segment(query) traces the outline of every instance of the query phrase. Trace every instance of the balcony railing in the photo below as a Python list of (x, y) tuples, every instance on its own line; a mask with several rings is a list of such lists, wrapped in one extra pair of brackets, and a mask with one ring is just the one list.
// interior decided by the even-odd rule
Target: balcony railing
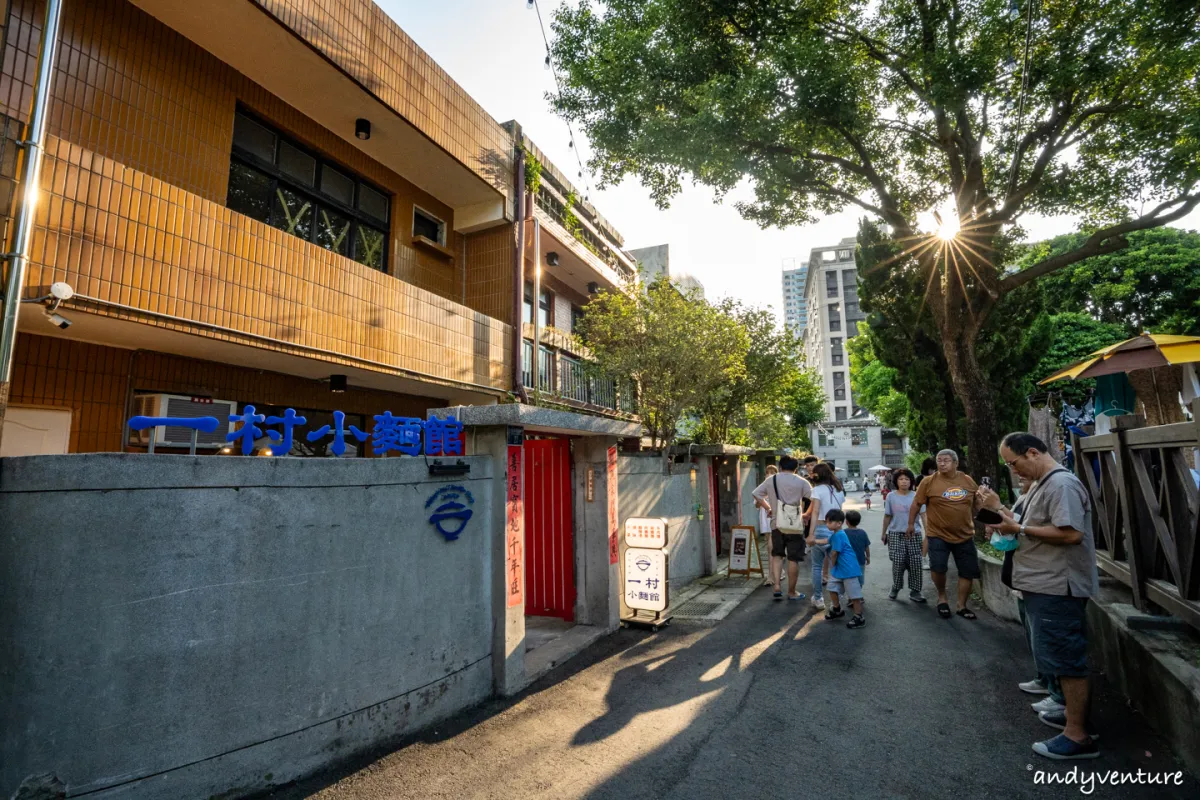
[(618, 273), (622, 278), (631, 279), (635, 274), (623, 261), (612, 246), (592, 228), (585, 218), (577, 215), (574, 225), (568, 225), (566, 201), (555, 189), (544, 183), (535, 196), (535, 202), (538, 208), (560, 225), (584, 247)]
[[(616, 381), (589, 375), (586, 362), (541, 346), (539, 350), (539, 378), (537, 390), (552, 398), (583, 406), (631, 414), (636, 414), (636, 396), (631, 390), (618, 392)], [(524, 384), (533, 389), (533, 377), (531, 372), (532, 354), (532, 343), (525, 339), (522, 366)]]

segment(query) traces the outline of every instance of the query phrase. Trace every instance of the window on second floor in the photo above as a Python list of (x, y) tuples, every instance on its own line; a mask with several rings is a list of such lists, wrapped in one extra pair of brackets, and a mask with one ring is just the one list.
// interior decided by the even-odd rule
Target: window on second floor
[(838, 297), (839, 293), (838, 288), (838, 281), (837, 272), (826, 272), (826, 281), (827, 297), (834, 298)]
[(445, 222), (432, 214), (419, 207), (414, 206), (413, 223), (413, 237), (421, 236), (442, 246), (446, 246), (446, 226)]
[(378, 270), (386, 271), (390, 220), (390, 197), (353, 173), (292, 141), (271, 127), (240, 111), (235, 114), (227, 203), (230, 209)]
[[(539, 326), (543, 328), (550, 326), (553, 318), (551, 313), (553, 305), (553, 294), (543, 287), (540, 291), (539, 314)], [(532, 313), (532, 298), (533, 288), (531, 282), (525, 282), (523, 305), (523, 322), (532, 324), (533, 320)]]
[(845, 421), (847, 418), (847, 408), (844, 406), (837, 406), (835, 409), (835, 421)]
[(839, 306), (838, 304), (832, 304), (828, 306), (829, 324), (829, 331), (841, 331), (841, 322)]
[(576, 333), (579, 328), (579, 324), (582, 319), (584, 312), (582, 308), (572, 305), (571, 308), (571, 332)]

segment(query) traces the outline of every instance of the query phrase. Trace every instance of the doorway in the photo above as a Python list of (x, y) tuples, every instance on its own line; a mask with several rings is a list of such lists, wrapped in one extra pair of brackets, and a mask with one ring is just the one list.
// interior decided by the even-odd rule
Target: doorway
[(573, 502), (570, 440), (559, 438), (525, 439), (525, 447), (526, 616), (551, 617), (570, 622), (574, 622), (576, 597), (573, 528)]

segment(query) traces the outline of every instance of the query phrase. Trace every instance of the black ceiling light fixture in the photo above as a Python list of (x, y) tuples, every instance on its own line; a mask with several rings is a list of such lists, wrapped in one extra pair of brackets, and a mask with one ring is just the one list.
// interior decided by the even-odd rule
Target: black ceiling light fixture
[(559, 266), (560, 260), (559, 255), (556, 251), (551, 251), (546, 254), (546, 262), (548, 266), (555, 267)]
[(596, 282), (588, 282), (587, 287), (588, 293), (593, 295), (599, 293), (599, 284)]
[(347, 376), (343, 374), (335, 374), (330, 376), (329, 381), (330, 387), (330, 391), (334, 393), (344, 393), (347, 389), (348, 383)]
[(364, 118), (357, 118), (355, 122), (355, 137), (361, 140), (368, 140), (371, 136), (371, 122)]

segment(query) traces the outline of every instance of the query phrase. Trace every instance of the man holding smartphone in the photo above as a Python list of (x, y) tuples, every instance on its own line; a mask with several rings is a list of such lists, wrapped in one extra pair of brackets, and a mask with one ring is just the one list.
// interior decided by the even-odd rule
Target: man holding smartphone
[[(1012, 588), (1021, 591), (1032, 633), (1034, 655), (1039, 673), (1058, 676), (1066, 706), (1065, 712), (1043, 712), (1038, 717), (1047, 725), (1064, 730), (1061, 735), (1032, 745), (1035, 753), (1056, 760), (1098, 758), (1099, 749), (1087, 730), (1088, 682), (1086, 623), (1086, 601), (1100, 592), (1089, 496), (1079, 479), (1049, 456), (1047, 444), (1034, 435), (1022, 432), (1006, 435), (999, 452), (1013, 473), (1032, 482), (1023, 500), (1019, 519), (1009, 515), (993, 527), (1003, 533), (1018, 534), (1019, 547), (1013, 554)], [(979, 489), (979, 499), (985, 508), (1000, 512), (1000, 499), (989, 489)]]

